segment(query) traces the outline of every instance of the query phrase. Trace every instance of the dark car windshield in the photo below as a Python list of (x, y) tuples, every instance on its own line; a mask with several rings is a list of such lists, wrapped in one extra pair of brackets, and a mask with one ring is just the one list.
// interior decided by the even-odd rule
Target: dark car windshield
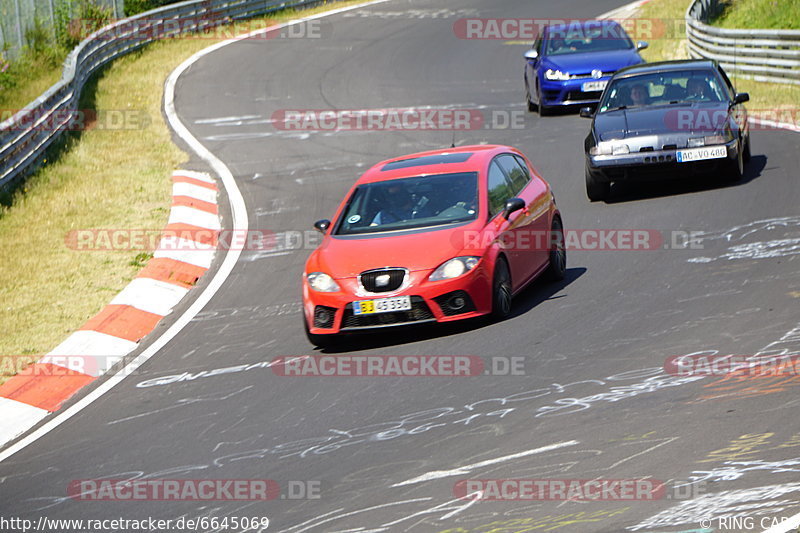
[(551, 28), (549, 32), (545, 50), (545, 55), (558, 55), (578, 53), (612, 51), (632, 49), (634, 44), (619, 25), (603, 25), (589, 28), (581, 28), (563, 27)]
[(465, 222), (476, 219), (478, 212), (478, 173), (469, 172), (405, 178), (364, 184), (356, 188), (350, 198), (336, 227), (335, 235), (347, 235), (373, 233), (422, 228)]
[(727, 99), (723, 81), (711, 70), (682, 70), (639, 74), (612, 80), (606, 90), (598, 107), (598, 113), (639, 106), (705, 102), (721, 102)]

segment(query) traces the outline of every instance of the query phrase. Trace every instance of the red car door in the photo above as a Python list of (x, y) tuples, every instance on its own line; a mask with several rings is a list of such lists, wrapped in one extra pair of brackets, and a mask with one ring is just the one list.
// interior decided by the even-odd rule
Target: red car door
[(525, 209), (516, 214), (512, 215), (513, 223), (512, 233), (514, 238), (515, 260), (520, 262), (516, 269), (519, 273), (517, 281), (524, 283), (546, 266), (549, 256), (549, 237), (548, 232), (549, 194), (543, 181), (532, 176), (523, 159), (510, 154), (504, 154), (497, 157), (496, 161), (506, 175), (511, 185), (511, 195), (525, 200)]
[(489, 165), (488, 174), (488, 193), (489, 221), (486, 231), (494, 236), (501, 246), (508, 261), (512, 282), (512, 292), (517, 290), (527, 277), (525, 263), (514, 243), (515, 239), (515, 227), (519, 218), (525, 216), (521, 210), (511, 214), (508, 220), (502, 215), (506, 201), (513, 197), (511, 183), (495, 158)]

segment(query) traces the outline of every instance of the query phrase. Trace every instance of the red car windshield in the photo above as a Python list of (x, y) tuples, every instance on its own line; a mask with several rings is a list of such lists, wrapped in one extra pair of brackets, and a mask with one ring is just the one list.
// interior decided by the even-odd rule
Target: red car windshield
[(478, 175), (474, 172), (405, 178), (364, 184), (356, 188), (349, 200), (336, 226), (334, 235), (355, 235), (424, 228), (468, 222), (478, 217)]

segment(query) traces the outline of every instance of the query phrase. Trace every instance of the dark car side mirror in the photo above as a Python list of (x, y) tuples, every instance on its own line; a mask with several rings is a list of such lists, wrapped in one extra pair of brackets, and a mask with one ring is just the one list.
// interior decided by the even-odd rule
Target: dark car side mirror
[(580, 117), (585, 118), (593, 118), (594, 114), (594, 111), (592, 107), (584, 107), (580, 109)]
[(331, 224), (331, 220), (324, 219), (318, 221), (313, 224), (314, 228), (322, 234), (325, 235)]
[(511, 214), (524, 208), (525, 206), (525, 202), (523, 199), (516, 197), (507, 200), (504, 207), (503, 214), (503, 218), (508, 220)]
[(646, 41), (638, 41), (636, 45), (637, 52), (645, 49), (649, 47), (649, 43)]
[(744, 92), (746, 93), (736, 93), (733, 100), (733, 105), (744, 103), (749, 101), (750, 100), (749, 93)]
[(532, 49), (525, 52), (524, 57), (528, 60), (535, 60), (537, 59), (539, 55), (537, 51), (538, 50)]

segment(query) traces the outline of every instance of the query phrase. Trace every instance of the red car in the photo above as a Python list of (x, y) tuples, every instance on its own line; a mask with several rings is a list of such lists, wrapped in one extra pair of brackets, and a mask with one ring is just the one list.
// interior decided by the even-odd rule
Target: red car
[(521, 152), (508, 146), (480, 145), (425, 152), (384, 161), (371, 168), (355, 183), (331, 221), (322, 219), (314, 225), (324, 236), (319, 247), (308, 257), (303, 278), (304, 323), (309, 340), (320, 348), (330, 344), (337, 334), (402, 325), (463, 320), (488, 314), (501, 319), (510, 313), (512, 297), (543, 272), (555, 280), (563, 279), (566, 265), (561, 218), (550, 187)]

